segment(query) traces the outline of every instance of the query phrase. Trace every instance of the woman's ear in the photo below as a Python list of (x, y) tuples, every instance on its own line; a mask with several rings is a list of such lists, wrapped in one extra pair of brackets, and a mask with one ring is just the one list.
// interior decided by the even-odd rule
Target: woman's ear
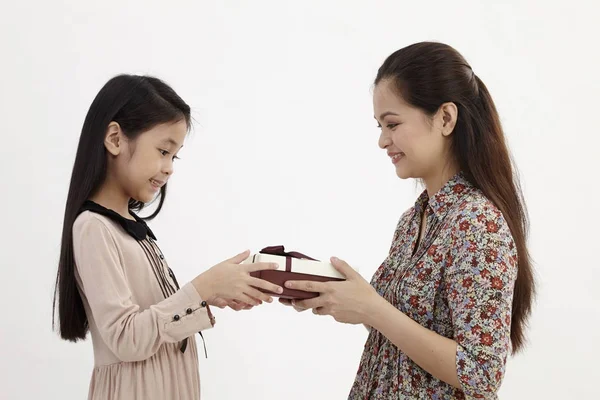
[(121, 152), (123, 145), (122, 133), (120, 126), (117, 122), (111, 122), (108, 126), (105, 136), (104, 145), (108, 152), (113, 155), (116, 156)]
[(442, 135), (446, 137), (452, 134), (456, 125), (458, 116), (458, 110), (456, 105), (452, 102), (448, 102), (441, 105), (439, 111), (439, 115), (441, 119), (441, 131)]

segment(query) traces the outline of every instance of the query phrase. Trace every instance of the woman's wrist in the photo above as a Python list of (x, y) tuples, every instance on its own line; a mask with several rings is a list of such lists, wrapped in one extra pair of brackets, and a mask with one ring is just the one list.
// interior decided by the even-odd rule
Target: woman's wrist
[(367, 298), (364, 303), (365, 306), (362, 313), (362, 323), (367, 326), (375, 328), (373, 327), (377, 324), (377, 320), (381, 318), (381, 315), (385, 307), (390, 304), (374, 290), (373, 291), (372, 295)]

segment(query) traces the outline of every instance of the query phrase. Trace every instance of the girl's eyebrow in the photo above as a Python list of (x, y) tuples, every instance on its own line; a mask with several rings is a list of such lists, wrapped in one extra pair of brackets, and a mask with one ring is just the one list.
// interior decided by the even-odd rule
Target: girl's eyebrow
[[(174, 147), (177, 147), (178, 145), (178, 143), (172, 139), (170, 138), (168, 138), (161, 141), (161, 144), (170, 145)], [(184, 145), (180, 146), (183, 147), (183, 146)]]

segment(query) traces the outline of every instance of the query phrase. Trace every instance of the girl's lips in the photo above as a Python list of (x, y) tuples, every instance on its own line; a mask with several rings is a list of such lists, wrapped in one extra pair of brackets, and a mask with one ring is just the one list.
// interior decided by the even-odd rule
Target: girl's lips
[(165, 183), (164, 181), (160, 181), (153, 179), (151, 179), (149, 180), (152, 186), (157, 190), (161, 188)]

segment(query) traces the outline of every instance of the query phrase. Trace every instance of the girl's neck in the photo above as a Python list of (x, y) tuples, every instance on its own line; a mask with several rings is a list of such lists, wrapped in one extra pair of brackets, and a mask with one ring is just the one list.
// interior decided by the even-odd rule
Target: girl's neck
[(134, 220), (129, 211), (129, 202), (130, 198), (109, 179), (107, 179), (90, 199), (92, 201), (108, 209), (110, 209), (116, 212), (125, 218)]

